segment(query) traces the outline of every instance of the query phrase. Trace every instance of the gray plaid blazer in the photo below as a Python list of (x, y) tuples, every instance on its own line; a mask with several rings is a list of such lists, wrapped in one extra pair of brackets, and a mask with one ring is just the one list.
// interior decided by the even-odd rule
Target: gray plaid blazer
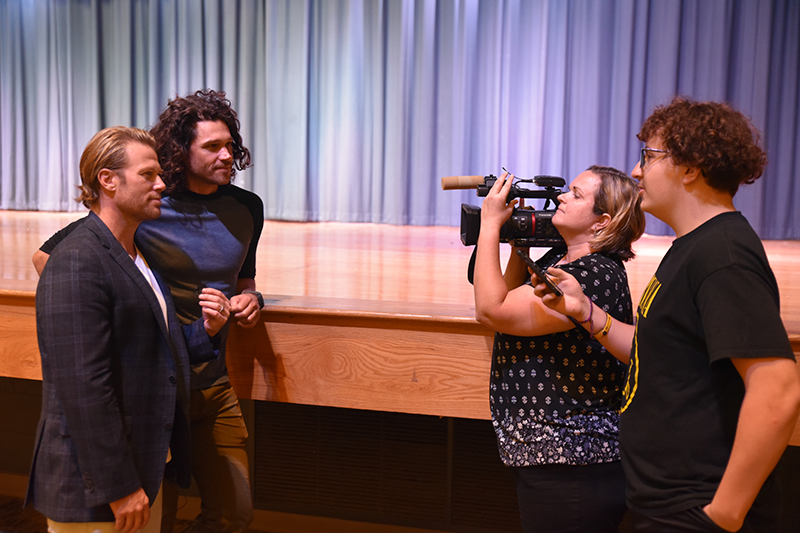
[(193, 363), (216, 356), (201, 321), (184, 327), (178, 323), (168, 288), (157, 278), (167, 305), (169, 328), (151, 287), (112, 233), (97, 216), (91, 212), (84, 223), (57, 246), (43, 271), (36, 292), (37, 334), (42, 363), (43, 401), (26, 501), (47, 517), (60, 522), (114, 521), (114, 516), (108, 504), (143, 487), (152, 504), (164, 475), (168, 449), (172, 451), (171, 473), (179, 484), (187, 487), (190, 481), (189, 388), (189, 359), (186, 340), (198, 354)]

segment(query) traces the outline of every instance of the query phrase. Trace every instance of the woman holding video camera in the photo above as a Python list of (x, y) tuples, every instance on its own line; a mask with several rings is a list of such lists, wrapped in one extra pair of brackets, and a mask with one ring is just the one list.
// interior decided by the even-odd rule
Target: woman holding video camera
[[(496, 331), (493, 347), (490, 387), (490, 407), (501, 460), (514, 471), (520, 511), (524, 532), (615, 532), (625, 511), (624, 480), (618, 446), (618, 413), (624, 384), (627, 360), (617, 360), (595, 339), (604, 332), (588, 329), (591, 320), (582, 323), (547, 308), (534, 294), (526, 264), (512, 252), (504, 275), (501, 270), (499, 248), (501, 226), (508, 220), (518, 200), (507, 201), (513, 177), (504, 172), (496, 182), (483, 203), (474, 274), (476, 320)], [(558, 267), (578, 278), (590, 301), (622, 322), (632, 323), (632, 305), (623, 261), (633, 258), (632, 243), (643, 234), (645, 223), (636, 182), (620, 171), (609, 167), (593, 166), (573, 179), (568, 191), (557, 197), (560, 203), (551, 220), (565, 241), (565, 247), (552, 249), (536, 262), (541, 268)]]

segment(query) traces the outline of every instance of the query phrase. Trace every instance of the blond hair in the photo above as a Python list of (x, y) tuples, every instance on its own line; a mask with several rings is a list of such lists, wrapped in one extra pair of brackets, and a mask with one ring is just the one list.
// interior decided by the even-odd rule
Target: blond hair
[(641, 208), (641, 200), (639, 187), (636, 181), (624, 173), (614, 168), (594, 165), (587, 169), (600, 179), (601, 183), (595, 195), (594, 202), (594, 213), (599, 216), (607, 213), (611, 218), (609, 224), (597, 231), (590, 243), (591, 249), (625, 261), (631, 259), (635, 256), (632, 248), (632, 243), (640, 238), (644, 231), (646, 223), (644, 213)]
[(98, 179), (99, 172), (104, 169), (115, 170), (120, 170), (128, 164), (126, 146), (131, 143), (139, 143), (151, 147), (154, 151), (156, 146), (154, 137), (148, 132), (141, 129), (122, 126), (114, 126), (102, 130), (95, 134), (89, 142), (84, 150), (80, 160), (80, 175), (82, 184), (78, 186), (81, 194), (76, 199), (89, 209), (98, 200), (100, 187)]

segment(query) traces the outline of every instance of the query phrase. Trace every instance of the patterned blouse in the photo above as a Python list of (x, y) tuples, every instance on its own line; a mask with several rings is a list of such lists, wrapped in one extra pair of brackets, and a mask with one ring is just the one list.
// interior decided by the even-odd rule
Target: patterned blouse
[[(534, 337), (521, 337), (499, 333), (495, 334), (490, 385), (490, 405), (501, 458), (506, 465), (517, 467), (545, 464), (579, 465), (619, 461), (618, 434), (619, 408), (627, 367), (610, 354), (577, 323), (575, 328), (566, 331)], [(626, 272), (621, 262), (599, 253), (593, 253), (558, 267), (577, 277), (584, 291), (594, 303), (617, 319), (632, 324), (632, 306)], [(537, 262), (544, 268), (554, 265), (564, 252), (552, 250)]]

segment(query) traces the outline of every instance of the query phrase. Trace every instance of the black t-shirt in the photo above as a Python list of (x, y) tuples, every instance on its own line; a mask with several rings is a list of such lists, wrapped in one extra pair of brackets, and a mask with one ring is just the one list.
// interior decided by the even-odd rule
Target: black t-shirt
[(675, 242), (662, 261), (640, 300), (628, 378), (620, 424), (620, 443), (627, 481), (629, 506), (639, 513), (653, 515), (667, 514), (706, 504), (713, 498), (729, 459), (745, 390), (743, 382), (730, 358), (794, 357), (780, 316), (778, 287), (759, 239), (743, 216), (736, 211), (717, 216)]
[(51, 255), (56, 246), (68, 235), (71, 233), (86, 221), (86, 217), (83, 217), (74, 221), (54, 234), (40, 246), (39, 250), (49, 255)]

